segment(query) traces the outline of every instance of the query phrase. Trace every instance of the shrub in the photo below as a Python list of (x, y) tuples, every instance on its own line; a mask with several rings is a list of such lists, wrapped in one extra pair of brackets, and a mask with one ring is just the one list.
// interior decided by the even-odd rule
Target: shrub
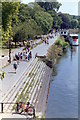
[(62, 47), (66, 47), (64, 46), (68, 47), (69, 45), (69, 43), (64, 41), (64, 40), (60, 38), (56, 41), (56, 45), (58, 45)]

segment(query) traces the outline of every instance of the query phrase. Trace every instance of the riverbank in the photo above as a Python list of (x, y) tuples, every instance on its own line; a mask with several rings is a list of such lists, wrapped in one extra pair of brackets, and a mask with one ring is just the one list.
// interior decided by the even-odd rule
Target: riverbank
[(79, 47), (75, 46), (74, 45), (73, 50), (72, 52), (70, 48), (68, 48), (68, 50), (61, 58), (58, 62), (58, 64), (56, 64), (56, 70), (57, 72), (55, 76), (53, 75), (51, 79), (51, 81), (49, 93), (47, 108), (46, 113), (46, 118), (53, 118), (54, 120), (56, 119), (63, 118), (63, 119), (67, 118), (71, 118), (73, 119), (78, 118), (78, 65), (79, 65), (78, 63)]
[(48, 50), (46, 57), (42, 58), (43, 61), (49, 66), (53, 69), (53, 74), (55, 74), (55, 66), (61, 57), (67, 52), (69, 45), (69, 43), (64, 41), (66, 40), (62, 37), (59, 37), (55, 42)]
[[(66, 42), (65, 41), (63, 37), (59, 37), (57, 41), (56, 39), (56, 41), (48, 50), (47, 56), (38, 56), (38, 58), (42, 60), (45, 64), (51, 68), (52, 68), (52, 72), (54, 76), (55, 75), (56, 67), (55, 69), (55, 64), (57, 64), (57, 63), (61, 57), (66, 53), (64, 52), (67, 52), (69, 44)], [(50, 87), (51, 79), (49, 79), (48, 86), (46, 92), (47, 90), (47, 95), (46, 99), (45, 103), (46, 102), (44, 115), (43, 113), (41, 117), (44, 118), (45, 118), (46, 111), (47, 107), (48, 100), (49, 92)], [(52, 77), (52, 74), (51, 75)]]
[(32, 54), (32, 59), (31, 60), (27, 62), (28, 61), (20, 61), (18, 67), (16, 74), (14, 74), (13, 63), (12, 63), (4, 68), (2, 69), (6, 72), (5, 77), (2, 84), (3, 84), (3, 94), (6, 94), (7, 92), (12, 86), (17, 80), (18, 82), (18, 80), (24, 72), (28, 67), (29, 64), (34, 60), (36, 52), (38, 53), (36, 54), (43, 56), (47, 54), (47, 51), (52, 44), (54, 44), (54, 43), (58, 37), (59, 36), (54, 36), (54, 38), (50, 39), (49, 40), (49, 45), (45, 45), (45, 43), (43, 43), (34, 48), (33, 47)]
[[(52, 35), (55, 37), (51, 39), (49, 39), (49, 44), (48, 45), (47, 44), (45, 45), (45, 43), (43, 43), (39, 45), (37, 47), (33, 48), (33, 50), (32, 50), (32, 56), (33, 56), (32, 59), (29, 62), (26, 62), (26, 61), (21, 61), (18, 66), (17, 73), (15, 75), (13, 70), (13, 64), (11, 64), (5, 67), (4, 70), (6, 72), (4, 80), (2, 81), (2, 85), (3, 85), (3, 98), (5, 101), (7, 100), (7, 102), (11, 102), (12, 101), (13, 103), (14, 99), (17, 100), (17, 97), (19, 97), (20, 94), (17, 94), (17, 97), (15, 98), (16, 95), (15, 94), (16, 94), (16, 92), (18, 92), (18, 89), (20, 93), (25, 88), (24, 85), (26, 85), (28, 81), (30, 83), (30, 82), (33, 83), (38, 81), (38, 83), (41, 81), (44, 87), (43, 87), (44, 89), (42, 89), (42, 92), (44, 93), (43, 97), (40, 97), (40, 98), (43, 98), (44, 97), (45, 98), (46, 98), (45, 95), (47, 95), (47, 90), (49, 89), (47, 87), (48, 87), (47, 84), (49, 79), (48, 78), (50, 77), (46, 75), (50, 75), (50, 71), (52, 71), (51, 68), (48, 67), (45, 65), (45, 63), (43, 63), (42, 61), (40, 62), (41, 65), (40, 65), (37, 63), (37, 61), (35, 61), (36, 59), (35, 59), (35, 54), (37, 52), (37, 54), (43, 56), (47, 54), (47, 51), (51, 45), (54, 44), (55, 41), (56, 41), (56, 39), (58, 39), (59, 36)], [(35, 89), (33, 91), (34, 94), (36, 92), (37, 93), (37, 91), (36, 90), (39, 90), (37, 88), (39, 84), (35, 83), (35, 85), (37, 85), (36, 87), (31, 87), (28, 90), (30, 90), (30, 89)], [(37, 72), (37, 74), (33, 74), (31, 75), (32, 77), (30, 77), (29, 71), (31, 71), (33, 68), (34, 67), (34, 69), (36, 69), (34, 70), (35, 71), (35, 73)], [(34, 99), (34, 97), (30, 97), (31, 96), (31, 93), (30, 92), (29, 93), (27, 93), (27, 96), (26, 96), (27, 98), (25, 100), (26, 101), (27, 98), (29, 97), (31, 98)], [(47, 82), (45, 84), (43, 84), (44, 82), (43, 81)], [(36, 64), (35, 67), (34, 67), (35, 62), (36, 62)], [(42, 67), (38, 68), (38, 65)], [(6, 99), (4, 99), (4, 97), (6, 96)], [(40, 72), (40, 69), (42, 69), (41, 72)], [(26, 92), (27, 88), (26, 89), (24, 92)], [(40, 76), (39, 76), (39, 72), (40, 72)], [(43, 103), (44, 105), (42, 107), (46, 105)], [(40, 111), (41, 111), (41, 107), (40, 107)], [(38, 116), (40, 112), (38, 112)], [(49, 72), (47, 70), (49, 69)], [(37, 105), (39, 102), (37, 102)], [(39, 105), (41, 106), (41, 103)], [(45, 99), (44, 101), (47, 100)], [(30, 68), (29, 70), (28, 68)], [(35, 78), (33, 76), (35, 76)], [(41, 78), (40, 76), (42, 76)], [(31, 80), (30, 78), (32, 78)], [(33, 80), (33, 78), (35, 79)], [(43, 79), (45, 79), (44, 81)], [(21, 80), (22, 82), (20, 82)], [(23, 83), (24, 85), (22, 85)], [(46, 87), (44, 85), (46, 85)], [(24, 88), (22, 89), (22, 87)], [(42, 109), (43, 111), (44, 109)], [(44, 68), (41, 68), (44, 67)], [(29, 78), (26, 78), (29, 77)], [(31, 84), (28, 84), (31, 85)], [(32, 62), (34, 62), (32, 63)], [(44, 71), (42, 72), (42, 71)], [(47, 72), (45, 73), (45, 72)], [(20, 84), (19, 83), (20, 82)], [(40, 84), (41, 85), (41, 83)], [(10, 91), (11, 90), (11, 92)], [(12, 92), (14, 92), (12, 93)], [(14, 93), (14, 95), (13, 94)], [(35, 94), (33, 96), (35, 95)], [(34, 100), (34, 101), (36, 101)], [(8, 107), (8, 106), (6, 108)], [(10, 108), (12, 108), (10, 107)], [(35, 62), (34, 61), (35, 61)], [(37, 68), (36, 67), (37, 67)], [(47, 68), (48, 68), (48, 69)], [(36, 71), (35, 70), (36, 70)], [(49, 74), (48, 73), (49, 73)], [(43, 74), (43, 75), (42, 74)], [(27, 75), (27, 76), (26, 75)], [(28, 75), (29, 75), (29, 76)], [(44, 76), (45, 76), (45, 77)], [(38, 78), (39, 78), (39, 79)], [(47, 80), (48, 79), (48, 80)], [(43, 81), (42, 80), (43, 80)], [(32, 81), (32, 82), (31, 81)], [(18, 85), (19, 84), (19, 85)], [(20, 85), (21, 84), (21, 85)], [(34, 85), (34, 84), (33, 85)], [(29, 86), (28, 86), (29, 87)], [(41, 87), (42, 88), (42, 87)], [(45, 90), (44, 90), (45, 89)], [(44, 92), (45, 91), (45, 92)], [(46, 93), (45, 92), (46, 92)], [(10, 99), (9, 99), (10, 98)], [(43, 99), (42, 99), (43, 100)], [(45, 102), (46, 103), (46, 102)], [(39, 109), (38, 110), (39, 110)]]
[[(38, 58), (39, 59), (33, 59), (33, 60), (22, 75), (17, 81), (5, 95), (5, 97), (3, 93), (4, 98), (3, 96), (3, 103), (6, 102), (12, 102), (16, 103), (17, 102), (24, 101), (25, 104), (28, 100), (29, 101), (33, 104), (34, 104), (34, 105), (36, 109), (36, 116), (39, 117), (45, 116), (46, 107), (47, 107), (48, 98), (50, 83), (50, 78), (52, 74), (52, 69), (49, 67), (43, 62)], [(58, 51), (54, 54), (56, 55), (59, 57), (61, 57), (61, 55), (57, 55), (62, 53), (63, 53), (62, 50), (62, 46), (64, 45), (60, 46), (59, 46), (58, 42), (59, 41), (55, 42), (54, 46), (56, 46), (54, 50)], [(15, 108), (15, 105), (4, 105), (4, 109), (6, 113), (8, 108), (9, 109), (8, 111), (9, 113), (12, 109), (14, 112)], [(51, 46), (50, 48), (52, 48)], [(57, 50), (56, 48), (57, 46)], [(61, 53), (60, 51), (61, 49)], [(60, 41), (60, 38), (59, 39)]]
[[(28, 67), (25, 72), (22, 76), (11, 88), (3, 98), (1, 101), (4, 103), (4, 108), (3, 109), (4, 113), (16, 112), (15, 111), (16, 107), (16, 103), (19, 103), (21, 100), (25, 104), (29, 101), (31, 104), (35, 106), (36, 114), (36, 116), (40, 118), (44, 113), (45, 115), (46, 105), (47, 93), (50, 79), (52, 72), (51, 68), (50, 68), (43, 62), (38, 58), (37, 58), (35, 59), (34, 59)], [(5, 104), (5, 103), (9, 103), (8, 102), (13, 104)]]
[[(55, 77), (54, 74), (51, 79), (50, 89), (49, 91), (48, 102), (46, 112), (46, 119), (51, 118), (55, 120), (56, 119), (63, 119), (61, 118), (66, 119), (64, 118), (77, 119), (79, 117), (78, 114), (78, 86), (79, 88), (78, 83), (78, 69), (79, 65), (78, 63), (79, 55), (78, 57), (80, 50), (80, 46), (73, 46), (73, 49), (69, 48), (68, 49), (66, 53), (67, 54), (63, 54), (58, 61), (56, 65), (56, 73)], [(80, 43), (80, 38), (79, 41)]]

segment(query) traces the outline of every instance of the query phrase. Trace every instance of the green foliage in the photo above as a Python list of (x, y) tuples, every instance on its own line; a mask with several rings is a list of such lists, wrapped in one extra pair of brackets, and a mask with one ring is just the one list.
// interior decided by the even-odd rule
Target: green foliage
[(13, 35), (12, 26), (12, 21), (14, 18), (17, 22), (18, 18), (18, 14), (19, 10), (18, 11), (20, 3), (18, 2), (2, 2), (2, 39), (4, 44), (7, 40), (8, 41), (10, 35), (11, 39), (13, 39)]
[[(34, 16), (37, 11), (42, 11), (43, 9), (36, 3), (29, 3), (31, 4), (26, 5), (28, 4), (20, 4), (19, 15), (19, 22), (23, 22), (30, 19), (34, 19)], [(34, 7), (31, 7), (32, 6)]]
[(57, 12), (55, 11), (58, 11), (61, 5), (61, 3), (60, 3), (56, 1), (57, 2), (38, 2), (39, 5), (47, 12), (53, 17), (53, 28), (59, 29), (62, 23), (62, 21), (60, 17), (59, 17)]
[(80, 18), (78, 21), (78, 27), (80, 30)]
[(52, 10), (48, 11), (48, 12), (53, 18), (53, 28), (59, 29), (61, 26), (62, 22), (61, 18), (60, 18), (55, 10), (50, 11)]
[(23, 41), (31, 38), (34, 39), (36, 35), (46, 34), (53, 28), (59, 29), (62, 25), (65, 29), (67, 27), (76, 28), (78, 27), (79, 29), (79, 22), (77, 21), (76, 20), (75, 16), (70, 16), (69, 14), (59, 15), (57, 12), (59, 9), (61, 5), (60, 3), (56, 1), (57, 2), (40, 2), (36, 3), (22, 4), (18, 2), (3, 2), (2, 5), (2, 40), (3, 42), (1, 44), (3, 43), (5, 46), (8, 42), (10, 36), (11, 40), (14, 40), (15, 42), (15, 46), (17, 41)]
[(76, 20), (72, 20), (71, 23), (71, 28), (73, 29), (78, 27), (78, 21)]
[(4, 70), (2, 70), (1, 69), (0, 78), (2, 81), (5, 75), (6, 74)]
[(68, 15), (70, 14), (64, 14), (60, 13), (59, 15), (61, 18), (63, 22), (61, 26), (61, 28), (64, 28), (62, 29), (66, 28), (70, 28), (74, 29), (75, 28), (79, 28), (78, 16)]
[(64, 41), (63, 43), (63, 47), (68, 47), (69, 45), (69, 43)]
[(36, 13), (34, 17), (35, 17), (35, 21), (37, 22), (38, 26), (40, 26), (41, 27), (44, 34), (46, 34), (50, 31), (51, 27), (52, 29), (53, 19), (50, 14), (47, 13), (42, 11), (40, 11)]
[(37, 2), (45, 11), (52, 10), (58, 11), (61, 5), (61, 3), (57, 2), (57, 0), (55, 2), (51, 1), (53, 2)]
[(26, 20), (23, 24), (21, 23), (18, 24), (18, 26), (14, 26), (13, 30), (14, 32), (14, 40), (19, 41), (21, 41), (29, 39), (31, 37), (33, 40), (34, 36), (41, 34), (42, 34), (42, 30), (37, 24), (34, 20), (35, 19), (28, 19), (30, 20)]
[(63, 43), (61, 39), (60, 39), (56, 41), (56, 45), (64, 46), (63, 45)]
[(47, 34), (52, 27), (53, 20), (51, 16), (51, 15), (46, 12), (44, 12), (44, 10), (36, 3), (30, 3), (29, 5), (21, 4), (20, 5), (19, 16), (19, 20), (17, 24), (13, 25), (13, 31), (14, 41), (22, 41), (26, 40), (30, 38), (34, 39), (35, 36), (43, 34)]
[(58, 45), (62, 47), (68, 47), (69, 45), (69, 43), (64, 41), (64, 40), (60, 38), (56, 41), (56, 45)]

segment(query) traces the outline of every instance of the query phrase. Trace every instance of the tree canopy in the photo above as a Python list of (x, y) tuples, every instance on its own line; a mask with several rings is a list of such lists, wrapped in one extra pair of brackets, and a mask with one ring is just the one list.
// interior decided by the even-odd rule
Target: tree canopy
[[(36, 3), (31, 3), (27, 5), (23, 4), (20, 4), (19, 15), (19, 20), (17, 24), (15, 25), (13, 25), (14, 37), (15, 40), (16, 38), (16, 41), (25, 39), (26, 40), (30, 38), (30, 37), (33, 38), (38, 35), (45, 34), (47, 34), (52, 27), (53, 21), (53, 19), (50, 14), (44, 11), (43, 8), (42, 8)], [(22, 33), (23, 35), (20, 34)]]
[(42, 28), (43, 34), (47, 34), (50, 30), (52, 27), (53, 19), (50, 14), (47, 13), (42, 11), (40, 13), (40, 11), (36, 13), (34, 17), (35, 20), (38, 26), (40, 26)]
[(14, 18), (17, 22), (18, 18), (19, 7), (20, 3), (18, 2), (2, 2), (2, 38), (3, 42), (9, 41), (8, 40), (10, 35), (11, 39), (13, 39), (13, 35), (12, 26), (12, 21)]
[(62, 21), (60, 17), (58, 15), (58, 13), (57, 13), (61, 5), (62, 4), (56, 1), (54, 2), (38, 2), (39, 5), (47, 12), (53, 17), (53, 28), (59, 29), (62, 23)]
[(49, 32), (53, 27), (53, 29), (66, 28), (80, 28), (79, 22), (80, 22), (77, 16), (72, 16), (68, 14), (58, 13), (58, 11), (61, 5), (61, 3), (60, 3), (55, 0), (55, 2), (37, 2), (27, 4), (23, 4), (18, 2), (3, 2), (2, 5), (2, 36), (3, 44), (5, 44), (9, 39), (10, 36), (11, 38), (11, 39), (17, 42), (18, 41), (23, 41), (31, 38), (34, 39), (35, 37), (35, 36), (49, 33)]
[(60, 17), (58, 15), (55, 10), (51, 10), (47, 12), (53, 17), (53, 28), (59, 29), (62, 23), (62, 21)]
[(45, 11), (52, 10), (58, 11), (61, 5), (62, 4), (56, 1), (54, 2), (37, 2)]

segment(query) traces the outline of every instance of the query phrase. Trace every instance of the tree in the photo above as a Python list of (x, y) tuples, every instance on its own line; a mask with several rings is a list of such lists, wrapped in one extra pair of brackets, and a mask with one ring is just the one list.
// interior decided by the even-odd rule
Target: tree
[(36, 22), (37, 22), (38, 26), (40, 26), (41, 27), (44, 34), (46, 34), (50, 31), (51, 27), (52, 29), (53, 19), (50, 14), (47, 13), (43, 11), (40, 11), (36, 13), (34, 17)]
[(55, 10), (51, 10), (47, 12), (53, 17), (53, 28), (59, 29), (61, 27), (62, 21), (60, 17), (58, 15)]
[(78, 27), (80, 30), (80, 18), (78, 21)]
[(43, 8), (42, 8), (36, 3), (31, 3), (27, 5), (23, 4), (20, 4), (19, 15), (19, 20), (16, 25), (15, 23), (13, 26), (13, 34), (15, 43), (18, 41), (22, 41), (26, 40), (30, 38), (34, 39), (35, 36), (48, 33), (49, 31), (52, 27), (53, 20), (50, 14), (46, 12), (44, 12)]
[[(38, 26), (36, 22), (35, 23), (34, 19), (30, 19), (26, 20), (25, 23), (24, 21), (22, 25), (22, 23), (18, 23), (18, 26), (15, 25), (13, 28), (14, 34), (14, 40), (15, 42), (22, 41), (26, 40), (30, 38), (35, 39), (33, 38), (37, 35), (41, 35), (42, 33), (42, 28)], [(16, 28), (17, 28), (17, 29), (16, 30)]]
[(73, 28), (78, 28), (79, 24), (78, 25), (78, 20), (79, 16), (72, 15), (66, 14), (62, 14), (64, 15), (60, 15), (63, 21), (62, 27), (63, 26), (65, 29), (66, 27), (70, 28), (75, 29)]
[(19, 7), (20, 3), (18, 2), (2, 2), (2, 39), (3, 43), (6, 43), (9, 39), (9, 35), (11, 38), (12, 40), (13, 38), (13, 34), (12, 27), (12, 23), (13, 17), (17, 22), (18, 18)]
[(11, 40), (13, 40), (13, 36), (12, 25), (12, 21), (14, 18), (17, 22), (18, 18), (19, 4), (21, 3), (18, 2), (3, 2), (2, 5), (2, 41), (4, 45), (8, 40), (9, 44), (8, 42), (9, 46), (9, 63), (11, 63)]
[(49, 1), (51, 2), (45, 2), (47, 1), (43, 2), (37, 2), (45, 11), (52, 10), (58, 11), (61, 5), (62, 4), (56, 1), (54, 2)]
[(62, 21), (60, 17), (58, 16), (57, 12), (59, 9), (61, 5), (62, 4), (56, 1), (54, 2), (49, 1), (51, 2), (45, 2), (47, 1), (43, 2), (38, 2), (39, 5), (47, 12), (53, 17), (53, 28), (59, 29), (62, 23)]
[(61, 28), (62, 29), (69, 29), (71, 24), (70, 25), (70, 21), (67, 16), (63, 14), (61, 13), (62, 12), (58, 13), (63, 22), (62, 21)]
[(71, 23), (71, 28), (73, 29), (78, 27), (78, 21), (76, 20), (72, 20)]
[(36, 3), (29, 3), (28, 5), (26, 4), (20, 4), (19, 16), (19, 20), (22, 22), (26, 21), (28, 19), (34, 19), (34, 16), (37, 11), (43, 11), (43, 9)]

